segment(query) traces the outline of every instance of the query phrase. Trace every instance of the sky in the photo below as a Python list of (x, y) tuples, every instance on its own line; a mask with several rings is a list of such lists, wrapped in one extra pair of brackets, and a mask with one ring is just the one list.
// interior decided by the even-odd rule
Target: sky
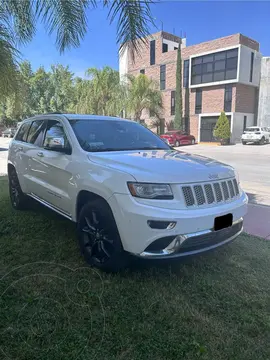
[[(260, 50), (264, 56), (270, 56), (270, 2), (266, 1), (259, 2), (247, 1), (198, 1), (162, 1), (151, 5), (152, 14), (155, 19), (156, 28), (151, 27), (151, 33), (161, 30), (163, 25), (163, 30), (180, 36), (186, 32), (187, 46), (240, 32), (245, 35), (252, 38), (260, 43)], [(88, 22), (88, 30), (79, 48), (74, 48), (61, 55), (55, 46), (55, 37), (47, 35), (42, 24), (38, 24), (36, 35), (30, 43), (21, 48), (22, 58), (30, 61), (34, 70), (40, 66), (44, 66), (47, 71), (51, 64), (60, 63), (64, 65), (68, 65), (75, 75), (83, 77), (86, 69), (90, 67), (102, 68), (105, 64), (118, 70), (118, 47), (116, 43), (116, 23), (110, 25), (107, 19), (107, 11), (100, 6), (98, 8), (87, 12)]]

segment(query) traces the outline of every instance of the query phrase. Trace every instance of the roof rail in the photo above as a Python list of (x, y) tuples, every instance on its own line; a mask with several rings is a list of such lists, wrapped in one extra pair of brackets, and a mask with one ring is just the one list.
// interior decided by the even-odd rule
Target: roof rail
[(54, 112), (49, 112), (44, 114), (62, 114), (62, 112), (56, 112), (58, 111)]

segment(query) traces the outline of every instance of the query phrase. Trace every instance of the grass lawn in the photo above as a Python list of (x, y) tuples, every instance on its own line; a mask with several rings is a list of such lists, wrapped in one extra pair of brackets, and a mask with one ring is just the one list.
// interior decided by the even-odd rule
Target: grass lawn
[(34, 205), (35, 211), (17, 212), (12, 210), (9, 201), (6, 178), (0, 176), (0, 307), (0, 337), (1, 359), (30, 360), (34, 359), (55, 360), (95, 359), (100, 360), (123, 359), (127, 360), (148, 359), (161, 360), (165, 359), (262, 360), (270, 359), (270, 242), (257, 238), (243, 235), (235, 242), (212, 253), (185, 263), (176, 262), (160, 266), (140, 263), (124, 273), (115, 275), (100, 273), (86, 266), (78, 251), (75, 233), (75, 225), (38, 205)]

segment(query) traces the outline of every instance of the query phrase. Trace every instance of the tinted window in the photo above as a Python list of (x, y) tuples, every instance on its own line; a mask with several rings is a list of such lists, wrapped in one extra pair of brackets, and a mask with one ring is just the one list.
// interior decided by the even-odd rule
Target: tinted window
[(17, 134), (15, 139), (21, 141), (26, 141), (27, 136), (29, 128), (31, 124), (31, 122), (27, 122), (23, 124), (22, 124)]
[(70, 123), (81, 146), (86, 151), (93, 152), (110, 151), (133, 150), (144, 150), (148, 149), (152, 150), (159, 149), (169, 149), (169, 146), (157, 136), (143, 126), (135, 122), (119, 120), (70, 120)]
[(154, 65), (155, 63), (155, 40), (151, 40), (153, 41), (150, 41), (150, 65)]
[(160, 68), (160, 90), (164, 90), (166, 86), (166, 65), (161, 65)]
[(63, 127), (62, 123), (58, 122), (60, 121), (53, 120), (49, 120), (47, 124), (47, 128), (44, 141), (44, 147), (49, 147), (52, 138), (55, 138), (59, 137), (60, 138), (64, 138), (64, 145), (65, 147), (69, 147), (70, 146)]
[(189, 60), (184, 60), (183, 75), (183, 86), (184, 88), (188, 88), (189, 86)]
[(195, 107), (195, 114), (197, 114), (201, 113), (202, 109), (202, 90), (200, 89), (196, 89)]
[(42, 120), (38, 120), (32, 122), (30, 129), (28, 133), (27, 142), (28, 142), (35, 145), (40, 146), (42, 145), (42, 142), (44, 134), (46, 127), (46, 122)]
[(202, 56), (192, 59), (191, 80), (192, 85), (211, 82), (228, 80), (232, 79), (236, 79), (237, 75), (238, 49), (229, 50)]
[(162, 45), (162, 51), (163, 53), (168, 52), (168, 44), (164, 43)]

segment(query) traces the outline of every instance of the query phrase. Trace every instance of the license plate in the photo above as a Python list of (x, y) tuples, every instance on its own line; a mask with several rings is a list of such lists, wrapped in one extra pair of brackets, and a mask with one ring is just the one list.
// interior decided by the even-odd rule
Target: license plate
[(228, 214), (218, 217), (215, 218), (214, 226), (214, 230), (217, 231), (232, 226), (233, 219), (233, 215), (231, 214), (232, 213)]

